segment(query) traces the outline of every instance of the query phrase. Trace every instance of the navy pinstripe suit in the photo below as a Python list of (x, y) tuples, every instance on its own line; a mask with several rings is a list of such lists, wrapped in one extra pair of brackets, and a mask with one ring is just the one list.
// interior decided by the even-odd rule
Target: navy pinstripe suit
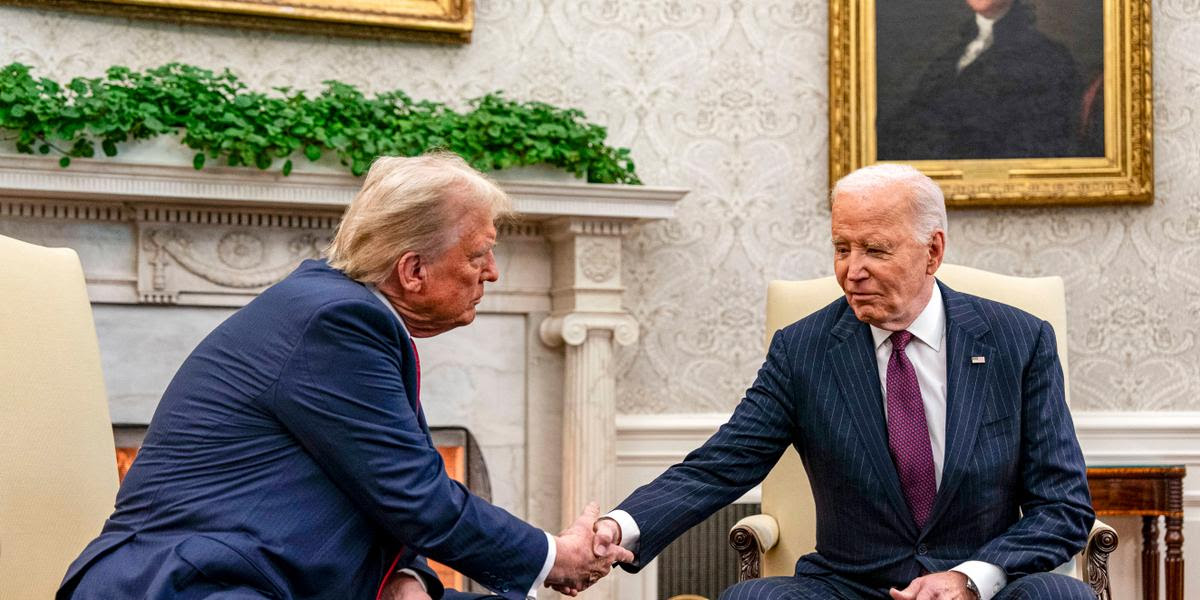
[(368, 289), (321, 261), (305, 261), (297, 270), (222, 323), (188, 356), (161, 399), (141, 450), (121, 488), (115, 510), (101, 533), (70, 567), (57, 597), (83, 599), (301, 598), (339, 600), (372, 598), (398, 550), (404, 550), (397, 565), (424, 572), (434, 599), (443, 591), (421, 555), (443, 561), (510, 600), (522, 600), (546, 562), (546, 534), (475, 496), (448, 478), (413, 394), (417, 375), (411, 341), (391, 312)]
[[(811, 483), (817, 512), (816, 551), (798, 560), (796, 574), (825, 579), (838, 588), (869, 597), (886, 597), (887, 587), (903, 588), (923, 571), (941, 572), (969, 559), (1000, 565), (1011, 579), (1056, 568), (1081, 549), (1094, 519), (1082, 456), (1064, 397), (1062, 374), (1050, 325), (1010, 306), (955, 292), (940, 283), (947, 316), (947, 438), (943, 477), (928, 523), (918, 530), (906, 504), (889, 450), (878, 372), (869, 326), (859, 321), (843, 298), (776, 333), (757, 379), (728, 422), (701, 447), (618, 505), (638, 523), (640, 535), (633, 572), (653, 559), (672, 540), (761, 481), (790, 443), (796, 447)], [(971, 356), (986, 356), (984, 364), (972, 364)]]

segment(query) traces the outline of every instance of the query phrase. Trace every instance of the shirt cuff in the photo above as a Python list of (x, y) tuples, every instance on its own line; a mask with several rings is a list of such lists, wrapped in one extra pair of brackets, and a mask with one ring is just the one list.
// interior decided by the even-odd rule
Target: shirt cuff
[(1007, 576), (1004, 570), (996, 565), (981, 561), (965, 561), (950, 570), (962, 573), (966, 576), (975, 584), (979, 591), (981, 600), (990, 600), (1007, 584)]
[(640, 529), (632, 517), (624, 510), (617, 509), (610, 512), (601, 518), (607, 517), (615, 521), (621, 529), (621, 537), (620, 546), (632, 552), (636, 552), (637, 543), (640, 536)]
[(544, 532), (547, 540), (547, 552), (545, 562), (541, 571), (533, 583), (531, 588), (526, 595), (527, 600), (532, 600), (536, 599), (538, 590), (542, 587), (547, 577), (555, 562), (557, 551), (556, 544), (553, 536), (547, 532)]
[(396, 574), (401, 575), (408, 575), (415, 579), (421, 586), (424, 592), (428, 593), (428, 587), (421, 574), (415, 570), (410, 568), (404, 568), (396, 571)]

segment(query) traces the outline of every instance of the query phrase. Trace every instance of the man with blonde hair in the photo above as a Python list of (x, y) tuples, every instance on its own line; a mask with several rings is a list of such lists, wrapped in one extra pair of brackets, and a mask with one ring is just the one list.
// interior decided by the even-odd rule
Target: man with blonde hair
[(118, 495), (116, 508), (101, 532), (69, 569), (57, 597), (83, 599), (140, 598), (275, 598), (420, 600), (474, 597), (443, 589), (424, 557), (440, 560), (509, 600), (532, 598), (543, 583), (578, 591), (607, 573), (614, 560), (632, 558), (622, 548), (599, 558), (592, 553), (593, 504), (560, 536), (552, 536), (477, 497), (447, 476), (421, 410), (419, 362), (414, 341), (472, 323), (486, 283), (497, 281), (495, 220), (511, 208), (506, 193), (455, 155), (438, 154), (412, 158), (382, 157), (373, 164), (337, 231), (325, 261), (309, 260), (218, 326), (184, 362), (159, 403), (142, 448)]
[(1048, 323), (1012, 307), (955, 291), (935, 279), (945, 252), (946, 217), (942, 192), (932, 180), (910, 166), (883, 164), (856, 170), (837, 183), (832, 194), (832, 268), (845, 296), (775, 333), (758, 377), (725, 425), (708, 442), (649, 484), (638, 489), (597, 525), (597, 552), (603, 554), (619, 543), (637, 555), (629, 570), (644, 567), (677, 536), (761, 482), (790, 445), (804, 461), (816, 506), (816, 551), (799, 558), (792, 576), (763, 578), (738, 584), (723, 592), (721, 600), (883, 599), (887, 600), (1090, 600), (1088, 584), (1050, 572), (1081, 550), (1094, 520), (1082, 456), (1067, 408), (1053, 330)]

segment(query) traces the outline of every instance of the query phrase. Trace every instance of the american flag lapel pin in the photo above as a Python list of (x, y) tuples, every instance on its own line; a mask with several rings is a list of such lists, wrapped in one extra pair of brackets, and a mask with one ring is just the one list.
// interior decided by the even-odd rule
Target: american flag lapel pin
[(986, 364), (986, 356), (971, 356), (971, 364)]

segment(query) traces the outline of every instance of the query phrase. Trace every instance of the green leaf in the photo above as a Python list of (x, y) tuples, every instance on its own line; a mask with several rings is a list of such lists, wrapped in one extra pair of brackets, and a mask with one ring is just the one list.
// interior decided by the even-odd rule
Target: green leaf
[(415, 155), (435, 148), (458, 152), (481, 170), (546, 162), (575, 173), (585, 173), (592, 182), (640, 184), (628, 149), (607, 146), (605, 128), (587, 121), (583, 111), (509, 99), (496, 92), (466, 101), (462, 112), (440, 102), (413, 99), (399, 89), (369, 96), (344, 82), (328, 81), (315, 94), (278, 87), (267, 93), (250, 90), (230, 70), (215, 72), (175, 62), (139, 72), (119, 65), (108, 68), (103, 78), (72, 78), (65, 86), (47, 78), (35, 78), (30, 67), (14, 62), (0, 69), (0, 128), (15, 136), (14, 144), (19, 153), (50, 152), (61, 141), (67, 149), (61, 163), (68, 166), (71, 156), (93, 157), (97, 141), (105, 156), (116, 156), (119, 142), (168, 134), (180, 135), (184, 144), (195, 151), (193, 166), (200, 170), (208, 157), (235, 166), (270, 168), (276, 158), (282, 159), (282, 173), (291, 174), (296, 152), (313, 162), (329, 151), (355, 175), (361, 175), (378, 155)]
[(59, 163), (60, 167), (65, 168), (69, 166), (71, 162), (71, 158), (67, 156), (60, 157)]

